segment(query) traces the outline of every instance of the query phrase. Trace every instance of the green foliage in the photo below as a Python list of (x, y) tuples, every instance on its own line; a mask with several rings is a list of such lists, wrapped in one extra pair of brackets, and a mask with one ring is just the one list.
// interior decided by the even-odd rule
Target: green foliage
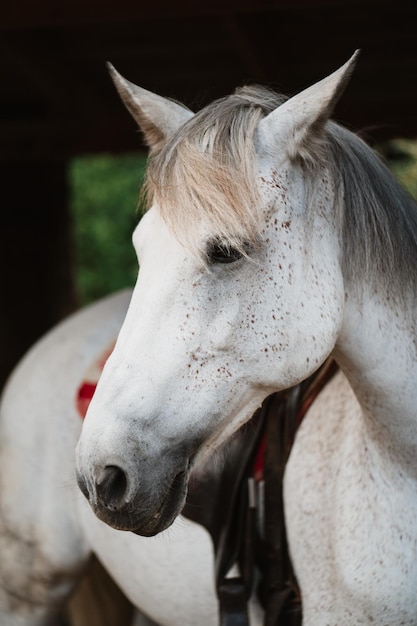
[(71, 195), (71, 208), (73, 220), (75, 282), (80, 304), (85, 304), (124, 287), (133, 286), (136, 279), (138, 266), (131, 240), (132, 233), (141, 215), (137, 205), (147, 157), (141, 153), (118, 156), (104, 155), (77, 158), (72, 161), (69, 172)]
[(387, 158), (389, 167), (403, 185), (413, 197), (417, 199), (417, 142), (405, 139), (396, 139), (389, 142), (384, 146), (383, 155)]

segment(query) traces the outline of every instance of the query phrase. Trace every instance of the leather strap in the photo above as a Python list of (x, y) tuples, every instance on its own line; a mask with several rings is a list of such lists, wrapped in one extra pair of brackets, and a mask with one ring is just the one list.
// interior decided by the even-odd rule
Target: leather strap
[[(238, 448), (226, 464), (221, 476), (200, 476), (197, 480), (192, 478), (186, 504), (183, 510), (185, 516), (205, 526), (212, 536), (215, 552), (215, 564), (216, 588), (219, 600), (220, 622), (221, 626), (249, 626), (247, 604), (252, 592), (256, 544), (256, 503), (253, 496), (253, 488), (249, 489), (249, 481), (253, 481), (251, 474), (256, 451), (263, 433), (263, 422), (260, 409), (255, 414), (249, 423), (243, 427), (238, 434)], [(229, 572), (236, 563), (239, 567), (239, 575), (229, 578)]]
[(327, 360), (321, 368), (305, 381), (283, 393), (271, 395), (265, 402), (266, 420), (266, 444), (264, 470), (265, 496), (264, 578), (262, 582), (260, 596), (265, 608), (265, 626), (300, 626), (302, 622), (302, 605), (300, 591), (293, 570), (288, 548), (285, 523), (283, 496), (283, 482), (285, 467), (295, 439), (296, 433), (308, 409), (322, 389), (337, 371), (337, 366), (333, 360)]
[(277, 394), (268, 398), (265, 409), (267, 413), (266, 442), (264, 473), (265, 488), (264, 573), (260, 594), (265, 608), (265, 626), (285, 626), (301, 624), (301, 602), (298, 588), (292, 568), (288, 550), (285, 523), (282, 485), (286, 462), (295, 432), (295, 409), (298, 405), (300, 393), (299, 385), (286, 394)]

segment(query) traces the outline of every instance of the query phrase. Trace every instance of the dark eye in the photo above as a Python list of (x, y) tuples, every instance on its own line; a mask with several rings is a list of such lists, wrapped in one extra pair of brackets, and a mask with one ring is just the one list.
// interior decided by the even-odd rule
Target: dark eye
[(241, 252), (237, 249), (227, 244), (216, 241), (213, 241), (208, 244), (207, 249), (207, 254), (208, 262), (212, 264), (216, 263), (229, 264), (237, 261), (243, 256)]

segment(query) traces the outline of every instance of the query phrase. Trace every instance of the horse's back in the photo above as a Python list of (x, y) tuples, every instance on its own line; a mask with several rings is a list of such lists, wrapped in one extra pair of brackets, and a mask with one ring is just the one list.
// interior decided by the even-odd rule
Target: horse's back
[(78, 493), (74, 473), (74, 453), (82, 423), (76, 407), (76, 394), (85, 372), (91, 363), (116, 336), (123, 321), (130, 298), (130, 291), (125, 291), (104, 299), (79, 311), (56, 326), (35, 344), (22, 359), (10, 376), (3, 393), (0, 410), (0, 624), (29, 626), (47, 623), (65, 601), (80, 578), (91, 552), (77, 518), (76, 502), (82, 496)]

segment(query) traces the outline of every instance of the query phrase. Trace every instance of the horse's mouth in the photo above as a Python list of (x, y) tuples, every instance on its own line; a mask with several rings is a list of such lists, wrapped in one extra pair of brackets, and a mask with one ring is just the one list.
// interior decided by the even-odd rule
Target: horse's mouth
[[(189, 471), (182, 470), (175, 475), (160, 503), (155, 509), (149, 504), (153, 499), (139, 491), (134, 499), (125, 506), (118, 510), (111, 510), (98, 504), (92, 505), (93, 511), (98, 518), (116, 530), (130, 531), (141, 536), (151, 537), (168, 528), (174, 521), (183, 508), (186, 499)], [(145, 509), (143, 506), (145, 500), (148, 504)]]
[(131, 530), (136, 534), (148, 537), (156, 535), (169, 527), (174, 521), (183, 508), (186, 499), (188, 480), (188, 472), (184, 471), (180, 471), (174, 478), (157, 512), (152, 515), (145, 523), (141, 524), (136, 528)]

